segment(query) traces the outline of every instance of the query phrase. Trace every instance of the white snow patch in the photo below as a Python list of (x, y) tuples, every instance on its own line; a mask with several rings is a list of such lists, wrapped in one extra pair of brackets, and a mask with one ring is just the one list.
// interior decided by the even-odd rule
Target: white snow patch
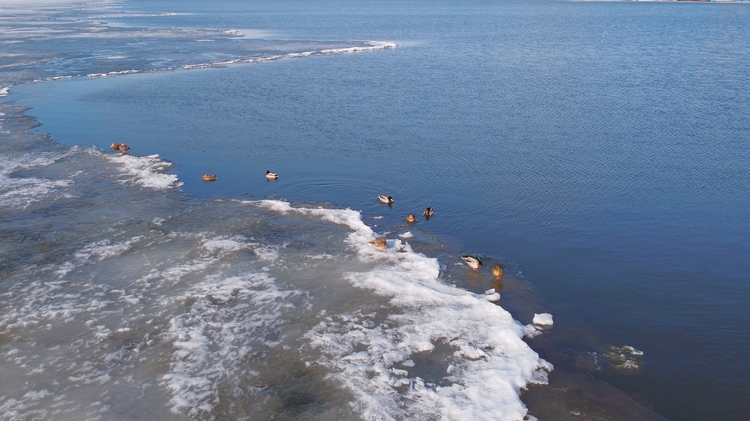
[(132, 181), (144, 187), (160, 190), (177, 187), (181, 187), (183, 184), (176, 175), (163, 173), (173, 165), (166, 161), (159, 159), (159, 155), (138, 156), (128, 155), (106, 154), (107, 158), (111, 161), (120, 165), (120, 172), (128, 176), (132, 177)]
[(538, 314), (535, 314), (532, 321), (534, 325), (543, 326), (552, 326), (553, 324), (553, 317), (551, 314), (547, 313), (542, 313)]
[(242, 236), (222, 236), (214, 238), (203, 240), (202, 247), (212, 253), (219, 251), (227, 251), (232, 252), (251, 248), (252, 244), (248, 243), (246, 238)]
[(279, 247), (270, 245), (268, 246), (258, 247), (254, 249), (254, 252), (259, 259), (271, 262), (277, 260), (279, 256)]

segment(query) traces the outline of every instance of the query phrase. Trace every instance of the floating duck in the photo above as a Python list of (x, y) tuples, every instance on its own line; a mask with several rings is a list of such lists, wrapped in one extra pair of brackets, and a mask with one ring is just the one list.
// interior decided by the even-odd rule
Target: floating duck
[(393, 203), (394, 203), (394, 199), (390, 196), (382, 195), (378, 195), (380, 202), (390, 205)]
[(433, 216), (434, 214), (434, 210), (432, 207), (428, 207), (424, 210), (423, 215), (427, 218), (429, 218)]
[(270, 180), (274, 179), (278, 179), (278, 174), (275, 173), (270, 171), (267, 171), (265, 177)]
[(211, 182), (216, 181), (217, 178), (216, 175), (208, 174), (204, 174), (203, 177), (203, 181), (206, 182)]
[(123, 143), (112, 143), (110, 148), (114, 151), (119, 150), (121, 151), (123, 155), (127, 153), (128, 150), (130, 150), (130, 147)]
[(408, 223), (414, 223), (416, 220), (415, 216), (413, 214), (409, 214), (406, 219)]
[(482, 265), (482, 261), (481, 257), (477, 256), (465, 255), (461, 258), (474, 270), (472, 271), (477, 271)]
[(382, 252), (383, 250), (387, 248), (387, 242), (385, 238), (379, 238), (368, 242), (377, 249)]
[(503, 266), (498, 264), (499, 265), (495, 265), (492, 270), (492, 274), (496, 277), (496, 280), (500, 280), (501, 277), (503, 273)]

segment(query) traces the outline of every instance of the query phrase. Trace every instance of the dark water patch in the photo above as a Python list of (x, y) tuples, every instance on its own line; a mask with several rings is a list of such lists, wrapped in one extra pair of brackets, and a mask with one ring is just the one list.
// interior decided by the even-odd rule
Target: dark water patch
[(433, 344), (434, 348), (429, 352), (416, 353), (411, 355), (410, 362), (405, 364), (401, 363), (401, 368), (407, 371), (412, 381), (416, 378), (422, 379), (427, 386), (433, 388), (437, 386), (450, 386), (456, 379), (452, 381), (448, 379), (452, 372), (451, 364), (456, 361), (453, 355), (456, 349), (445, 340), (438, 340)]
[(621, 391), (610, 386), (604, 382), (595, 380), (588, 375), (574, 372), (568, 372), (565, 368), (557, 367), (550, 373), (549, 384), (543, 387), (537, 386), (530, 386), (523, 395), (524, 402), (530, 407), (530, 414), (541, 420), (557, 420), (572, 421), (576, 420), (609, 421), (628, 421), (632, 420), (655, 421), (666, 421), (666, 419), (647, 407), (643, 406)]
[(272, 393), (282, 403), (283, 411), (294, 417), (300, 416), (303, 412), (313, 413), (321, 411), (326, 403), (322, 395), (314, 391), (310, 386), (320, 381), (320, 379), (315, 379), (316, 373), (306, 367), (305, 363), (288, 361), (285, 365), (287, 368), (272, 378), (272, 385), (266, 387), (266, 391)]

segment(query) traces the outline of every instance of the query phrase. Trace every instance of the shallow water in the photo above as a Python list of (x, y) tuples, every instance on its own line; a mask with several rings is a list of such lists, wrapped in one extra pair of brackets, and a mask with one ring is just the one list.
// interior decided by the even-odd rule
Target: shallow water
[[(141, 415), (176, 416), (331, 418), (437, 416), (436, 408), (481, 412), (483, 405), (455, 408), (460, 399), (441, 401), (439, 373), (449, 373), (454, 335), (423, 318), (425, 290), (414, 296), (390, 292), (404, 278), (419, 284), (433, 278), (476, 294), (476, 306), (493, 283), (487, 271), (471, 274), (458, 257), (470, 251), (507, 266), (501, 302), (521, 324), (530, 323), (535, 312), (551, 311), (556, 326), (528, 342), (555, 366), (549, 387), (532, 387), (524, 399), (540, 419), (597, 415), (610, 419), (657, 417), (647, 407), (671, 419), (728, 419), (748, 413), (747, 335), (741, 335), (748, 312), (748, 186), (748, 84), (747, 9), (741, 5), (522, 3), (451, 5), (250, 4), (150, 3), (133, 1), (126, 8), (144, 13), (118, 18), (119, 9), (95, 12), (119, 37), (91, 37), (92, 56), (61, 55), (60, 59), (3, 74), (3, 82), (18, 83), (28, 71), (36, 78), (138, 69), (148, 71), (226, 60), (256, 62), (228, 67), (61, 81), (14, 87), (7, 99), (45, 122), (33, 132), (50, 133), (62, 146), (41, 135), (7, 130), (3, 166), (3, 238), (3, 292), (14, 311), (3, 324), (4, 353), (34, 355), (17, 361), (2, 405), (10, 412), (53, 411), (56, 400), (69, 416), (102, 408), (129, 416), (115, 404), (121, 396), (149, 395)], [(347, 240), (363, 223), (394, 240), (409, 231), (389, 256), (362, 253)], [(331, 225), (305, 211), (269, 212), (258, 199), (290, 199), (298, 209), (356, 209), (361, 216)], [(432, 351), (422, 356), (416, 337), (409, 352), (414, 367), (381, 362), (413, 328), (431, 335)], [(371, 45), (367, 41), (396, 42), (398, 48), (259, 62), (257, 57)], [(644, 351), (636, 370), (619, 370), (605, 358), (611, 346), (630, 345)], [(430, 205), (437, 209), (436, 217), (408, 226), (403, 218)], [(26, 43), (46, 52), (71, 48), (54, 37)], [(474, 303), (456, 319), (467, 323), (459, 337), (470, 335), (470, 323), (488, 323), (473, 314)], [(424, 403), (409, 400), (417, 378), (425, 382)], [(129, 143), (132, 157), (108, 153), (112, 142)], [(404, 242), (435, 261), (405, 250), (410, 262), (395, 257)], [(362, 366), (387, 371), (386, 384), (377, 383)], [(105, 392), (89, 407), (79, 402), (106, 383)], [(33, 121), (13, 122), (7, 109), (3, 129), (28, 127)], [(363, 358), (342, 367), (334, 364), (346, 351)], [(17, 389), (30, 373), (50, 382)], [(397, 197), (392, 208), (376, 202), (379, 192)], [(73, 354), (85, 351), (93, 363), (79, 368)], [(258, 29), (242, 41), (227, 29)], [(277, 182), (262, 178), (267, 168), (282, 174)], [(95, 27), (76, 27), (71, 33), (98, 33)], [(214, 184), (200, 181), (206, 172), (219, 176)], [(250, 303), (263, 303), (249, 316), (243, 309)], [(374, 329), (390, 320), (400, 328)], [(386, 409), (371, 414), (375, 400)], [(330, 373), (348, 373), (348, 383)], [(190, 15), (155, 13), (191, 11)]]

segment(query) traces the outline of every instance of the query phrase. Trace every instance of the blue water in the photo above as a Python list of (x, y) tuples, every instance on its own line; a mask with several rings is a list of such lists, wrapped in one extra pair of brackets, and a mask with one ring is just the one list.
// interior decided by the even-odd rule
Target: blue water
[[(94, 145), (106, 150), (111, 142), (129, 144), (133, 154), (157, 154), (172, 162), (186, 194), (199, 200), (276, 198), (362, 210), (365, 216), (385, 213), (384, 226), (399, 226), (406, 216), (433, 205), (437, 215), (428, 221), (420, 217), (412, 229), (440, 239), (448, 254), (477, 253), (520, 270), (545, 308), (556, 317), (552, 333), (529, 341), (546, 360), (575, 372), (574, 356), (603, 350), (607, 345), (631, 345), (645, 352), (640, 370), (584, 370), (586, 374), (609, 383), (670, 420), (738, 420), (750, 414), (750, 336), (745, 332), (750, 313), (750, 82), (750, 9), (743, 5), (534, 2), (272, 2), (150, 2), (134, 0), (126, 3), (127, 10), (191, 12), (185, 16), (109, 19), (119, 25), (261, 30), (269, 41), (337, 42), (392, 41), (399, 48), (331, 56), (318, 56), (206, 69), (51, 82), (14, 87), (9, 102), (34, 106), (28, 113), (45, 122), (38, 130), (67, 145)], [(535, 307), (516, 304), (514, 316), (529, 321)], [(390, 209), (376, 202), (378, 193), (394, 195), (396, 202)], [(262, 177), (267, 169), (281, 174), (278, 181), (268, 182)], [(203, 173), (217, 174), (218, 182), (207, 184), (200, 180)], [(480, 292), (490, 284), (463, 285)]]

